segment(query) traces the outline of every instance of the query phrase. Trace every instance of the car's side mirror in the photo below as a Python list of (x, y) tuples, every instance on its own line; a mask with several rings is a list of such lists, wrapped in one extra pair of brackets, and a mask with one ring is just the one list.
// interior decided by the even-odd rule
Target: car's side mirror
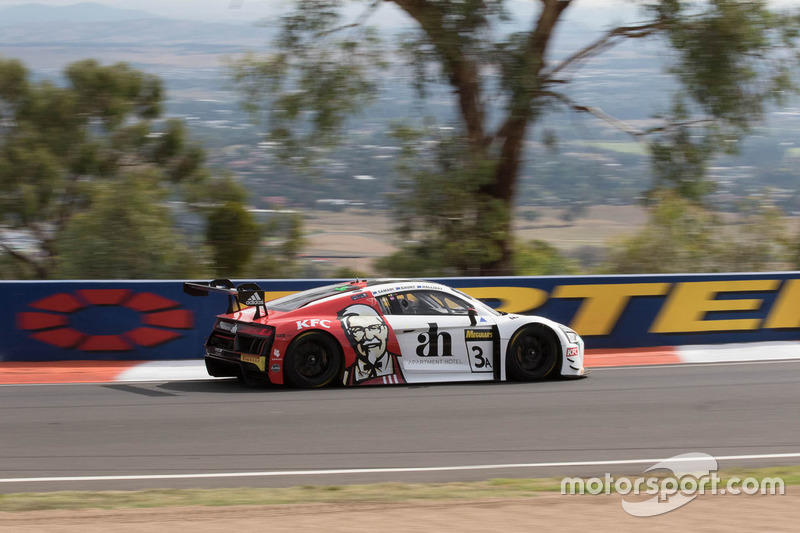
[(476, 320), (477, 315), (477, 311), (473, 308), (469, 308), (468, 311), (468, 315), (470, 319), (470, 322), (471, 326), (475, 326), (477, 323), (477, 318)]

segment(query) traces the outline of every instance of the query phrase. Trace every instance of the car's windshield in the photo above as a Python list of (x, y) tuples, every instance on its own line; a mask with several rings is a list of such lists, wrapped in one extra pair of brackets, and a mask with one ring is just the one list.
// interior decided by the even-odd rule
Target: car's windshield
[(317, 300), (338, 294), (360, 290), (362, 287), (339, 283), (341, 284), (329, 285), (307, 290), (286, 296), (267, 302), (267, 309), (282, 312), (292, 311)]
[(463, 297), (477, 309), (482, 309), (492, 314), (497, 316), (505, 314), (505, 313), (497, 310), (492, 307), (489, 303), (482, 301), (459, 290), (455, 288), (450, 288), (455, 292)]

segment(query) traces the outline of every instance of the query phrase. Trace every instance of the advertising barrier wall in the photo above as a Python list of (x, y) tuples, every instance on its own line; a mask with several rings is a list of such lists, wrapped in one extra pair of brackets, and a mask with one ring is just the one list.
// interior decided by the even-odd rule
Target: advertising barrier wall
[[(588, 348), (621, 348), (800, 340), (800, 272), (774, 273), (547, 277), (440, 278), (436, 280), (475, 296), (504, 312), (541, 315), (571, 326), (584, 337)], [(193, 359), (203, 356), (203, 343), (213, 324), (215, 315), (225, 311), (227, 304), (226, 296), (191, 297), (182, 292), (182, 281), (68, 281), (60, 282), (0, 282), (0, 361), (28, 362), (70, 360), (114, 360), (131, 361)], [(336, 281), (332, 280), (256, 280), (267, 292), (268, 299)]]

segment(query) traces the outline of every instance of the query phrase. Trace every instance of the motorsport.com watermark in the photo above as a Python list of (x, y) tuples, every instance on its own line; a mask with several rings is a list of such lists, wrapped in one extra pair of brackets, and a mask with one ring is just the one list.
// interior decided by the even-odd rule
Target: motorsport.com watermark
[[(717, 460), (708, 454), (694, 452), (680, 455), (661, 461), (647, 469), (645, 473), (661, 470), (668, 470), (673, 474), (666, 476), (615, 477), (606, 472), (603, 478), (595, 477), (585, 479), (576, 477), (564, 478), (561, 482), (561, 495), (593, 495), (617, 493), (623, 496), (622, 505), (624, 510), (633, 516), (648, 517), (660, 515), (678, 508), (688, 503), (700, 495), (710, 494), (751, 495), (785, 495), (785, 484), (783, 479), (778, 477), (766, 477), (759, 480), (752, 477), (741, 478), (734, 476), (723, 481), (717, 474), (718, 464)], [(635, 496), (648, 495), (652, 498), (633, 500), (624, 499), (631, 495)]]

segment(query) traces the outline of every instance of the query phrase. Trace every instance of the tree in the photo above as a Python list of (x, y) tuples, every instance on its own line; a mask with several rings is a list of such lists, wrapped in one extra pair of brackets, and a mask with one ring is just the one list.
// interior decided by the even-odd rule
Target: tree
[(218, 277), (240, 277), (250, 262), (256, 249), (260, 246), (261, 229), (251, 213), (247, 211), (241, 203), (228, 201), (211, 209), (206, 230), (206, 241), (213, 251), (215, 265)]
[(296, 213), (276, 213), (262, 226), (263, 236), (263, 244), (253, 258), (245, 272), (249, 278), (280, 278), (309, 277), (301, 266), (298, 261), (300, 253), (305, 244), (303, 219), (301, 215)]
[(76, 214), (69, 220), (61, 234), (56, 248), (59, 266), (56, 273), (60, 278), (107, 279), (131, 279), (188, 278), (206, 277), (208, 258), (197, 246), (188, 245), (175, 230), (171, 214), (165, 204), (165, 192), (159, 185), (160, 175), (151, 171), (127, 173), (122, 180), (112, 183), (102, 182), (94, 189), (89, 208)]
[(553, 245), (540, 240), (535, 240), (519, 246), (514, 257), (514, 270), (518, 275), (533, 276), (576, 275), (581, 273), (575, 262), (566, 257)]
[[(161, 113), (162, 87), (158, 78), (135, 70), (123, 63), (104, 67), (93, 60), (78, 61), (65, 69), (66, 87), (57, 86), (48, 81), (32, 82), (25, 67), (17, 60), (0, 59), (0, 230), (18, 230), (33, 237), (38, 244), (34, 250), (21, 250), (7, 241), (5, 231), (0, 232), (0, 250), (32, 271), (36, 278), (52, 278), (60, 268), (77, 275), (78, 265), (90, 266), (76, 239), (83, 238), (103, 243), (106, 250), (117, 249), (110, 241), (119, 237), (98, 225), (98, 220), (113, 221), (113, 201), (119, 201), (120, 219), (130, 216), (132, 224), (136, 214), (123, 204), (129, 200), (110, 189), (132, 192), (131, 202), (163, 201), (165, 194), (183, 184), (205, 180), (209, 175), (203, 164), (203, 150), (187, 142), (183, 123), (173, 120), (153, 126)], [(163, 234), (162, 228), (152, 228), (149, 232), (138, 226), (126, 228), (146, 241), (135, 242), (137, 250), (148, 245), (151, 237)], [(159, 209), (142, 211), (143, 218), (152, 217), (152, 222), (165, 223), (169, 220)], [(122, 273), (126, 271), (112, 260), (105, 271)], [(142, 180), (152, 194), (132, 185), (133, 180)], [(67, 262), (59, 265), (60, 250), (69, 254)], [(89, 267), (85, 276), (99, 275), (99, 271)], [(131, 269), (141, 275), (146, 274), (137, 266)], [(65, 236), (69, 242), (58, 244)], [(74, 220), (81, 212), (86, 215)]]
[(619, 274), (646, 273), (718, 272), (745, 272), (788, 269), (794, 267), (793, 246), (780, 211), (767, 199), (751, 199), (742, 205), (736, 221), (725, 222), (721, 215), (675, 192), (662, 190), (658, 192), (649, 213), (649, 221), (643, 229), (630, 237), (621, 239), (611, 247), (610, 259), (603, 269), (608, 273)]
[[(509, 274), (512, 270), (513, 242), (511, 216), (526, 140), (545, 118), (545, 110), (555, 105), (602, 118), (651, 146), (659, 185), (702, 194), (704, 173), (710, 157), (728, 141), (746, 133), (770, 102), (781, 102), (791, 84), (798, 17), (771, 13), (764, 0), (654, 0), (643, 3), (648, 21), (617, 27), (559, 59), (552, 51), (554, 34), (565, 12), (578, 0), (538, 0), (539, 11), (524, 31), (508, 31), (508, 15), (504, 0), (364, 0), (365, 14), (351, 21), (344, 17), (340, 0), (296, 0), (293, 11), (283, 17), (276, 50), (265, 57), (252, 56), (236, 64), (235, 77), (247, 97), (249, 107), (267, 120), (272, 138), (283, 143), (286, 161), (294, 156), (306, 164), (312, 152), (299, 150), (303, 146), (327, 147), (334, 143), (350, 115), (371, 103), (380, 81), (373, 67), (382, 49), (366, 25), (369, 15), (383, 4), (392, 4), (413, 22), (416, 29), (402, 41), (401, 48), (413, 68), (413, 83), (422, 92), (430, 81), (445, 81), (452, 89), (458, 116), (456, 138), (465, 148), (454, 170), (452, 157), (443, 161), (440, 153), (423, 153), (412, 188), (419, 201), (414, 214), (430, 218), (430, 194), (437, 196), (455, 224), (439, 223), (406, 251), (435, 259), (442, 251), (434, 249), (449, 240), (454, 228), (479, 228), (481, 232), (456, 232), (463, 249), (484, 254), (477, 262), (480, 274)], [(673, 51), (671, 71), (681, 87), (670, 110), (659, 117), (660, 123), (647, 130), (638, 130), (584, 102), (576, 102), (564, 91), (581, 65), (623, 41), (655, 38)], [(464, 262), (462, 253), (444, 258), (452, 268), (469, 274), (474, 261)], [(430, 182), (432, 168), (451, 186), (438, 191)], [(460, 169), (468, 169), (474, 179), (458, 185)], [(458, 212), (464, 192), (473, 200)], [(490, 206), (486, 211), (473, 209), (476, 204)]]

